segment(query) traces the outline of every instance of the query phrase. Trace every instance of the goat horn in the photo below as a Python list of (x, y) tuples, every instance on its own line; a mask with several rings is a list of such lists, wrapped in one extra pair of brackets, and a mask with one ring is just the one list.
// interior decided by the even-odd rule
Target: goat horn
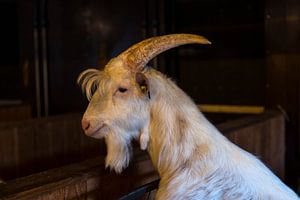
[(210, 44), (212, 43), (202, 36), (191, 34), (171, 34), (169, 35), (159, 36), (150, 38), (142, 41), (132, 46), (124, 52), (117, 57), (122, 57), (122, 58), (130, 69), (136, 71), (142, 70), (150, 60), (159, 54), (167, 50), (181, 45), (194, 43), (205, 44)]

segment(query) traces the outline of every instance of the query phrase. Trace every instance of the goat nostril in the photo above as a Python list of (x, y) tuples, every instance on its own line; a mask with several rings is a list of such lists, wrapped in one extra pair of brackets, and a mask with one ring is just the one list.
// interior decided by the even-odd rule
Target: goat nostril
[(88, 120), (84, 119), (82, 121), (82, 126), (83, 130), (88, 130), (90, 128), (90, 124)]

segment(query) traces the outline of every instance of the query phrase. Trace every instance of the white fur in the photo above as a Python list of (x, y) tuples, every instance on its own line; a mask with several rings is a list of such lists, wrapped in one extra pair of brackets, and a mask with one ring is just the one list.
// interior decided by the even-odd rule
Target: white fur
[(142, 129), (140, 135), (140, 146), (141, 150), (146, 150), (148, 146), (149, 139), (151, 138), (149, 136), (150, 132), (149, 134), (150, 125), (149, 127), (150, 123), (150, 120), (148, 120), (145, 125)]
[[(266, 167), (257, 158), (236, 146), (227, 139), (199, 112), (197, 107), (189, 97), (170, 80), (160, 73), (153, 69), (148, 69), (143, 72), (148, 79), (151, 100), (141, 96), (134, 81), (134, 74), (119, 67), (108, 67), (104, 72), (109, 79), (103, 82), (109, 82), (104, 88), (101, 80), (97, 81), (88, 73), (93, 82), (97, 82), (100, 91), (96, 91), (84, 116), (92, 122), (91, 126), (97, 127), (97, 123), (106, 123), (110, 131), (105, 132), (104, 136), (106, 140), (108, 153), (105, 164), (120, 173), (128, 165), (131, 154), (131, 139), (139, 137), (141, 149), (147, 149), (151, 157), (153, 164), (158, 171), (161, 179), (156, 199), (260, 199), (299, 199), (297, 195), (285, 185)], [(117, 87), (124, 84), (130, 88), (127, 95), (115, 93)], [(88, 80), (84, 82), (88, 87), (92, 87)]]
[[(238, 147), (229, 141), (209, 122), (205, 118), (198, 110), (195, 104), (173, 83), (158, 73), (152, 72), (150, 79), (151, 86), (157, 89), (157, 95), (151, 106), (153, 112), (150, 127), (150, 133), (149, 152), (152, 158), (154, 164), (157, 168), (161, 177), (160, 187), (157, 193), (157, 199), (299, 199), (295, 193), (286, 186), (268, 169), (256, 158)], [(172, 128), (176, 122), (174, 118), (178, 112), (184, 117), (188, 124), (183, 137), (178, 136), (179, 131)], [(159, 117), (159, 121), (154, 118)]]

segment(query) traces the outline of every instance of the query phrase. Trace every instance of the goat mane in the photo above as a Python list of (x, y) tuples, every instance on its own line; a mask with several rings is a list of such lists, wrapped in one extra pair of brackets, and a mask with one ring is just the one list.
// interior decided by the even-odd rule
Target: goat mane
[(81, 87), (82, 91), (86, 96), (89, 101), (90, 101), (94, 92), (99, 86), (99, 85), (101, 78), (101, 74), (102, 74), (99, 70), (95, 69), (87, 69), (80, 74), (77, 80), (77, 82)]

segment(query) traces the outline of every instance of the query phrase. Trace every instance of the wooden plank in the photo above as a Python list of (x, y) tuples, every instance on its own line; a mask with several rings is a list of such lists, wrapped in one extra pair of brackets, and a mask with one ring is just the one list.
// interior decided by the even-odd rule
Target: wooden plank
[[(55, 182), (59, 189), (60, 185), (61, 187), (60, 183), (69, 184), (71, 179), (71, 183), (78, 181), (78, 179), (72, 177), (85, 172), (89, 168), (89, 172), (85, 175), (85, 179), (92, 175), (98, 170), (100, 174), (104, 170), (101, 164), (103, 164), (103, 157), (98, 157), (100, 158), (93, 159), (80, 163), (78, 163), (46, 171), (38, 173), (25, 177), (13, 180), (6, 182), (8, 183), (1, 188), (0, 193), (0, 197), (7, 196), (13, 199), (13, 198), (18, 197), (22, 198), (27, 196), (32, 192), (39, 190), (41, 186)], [(49, 192), (44, 190), (38, 194), (40, 194), (45, 192)], [(49, 189), (54, 190), (57, 188), (53, 187)], [(93, 170), (91, 169), (97, 168), (97, 170)], [(23, 193), (18, 195), (16, 194), (23, 192)]]
[(299, 183), (295, 174), (299, 174), (299, 169), (297, 166), (300, 161), (299, 157), (300, 147), (300, 129), (299, 125), (300, 119), (300, 111), (299, 113), (300, 99), (299, 93), (300, 87), (300, 64), (300, 38), (299, 40), (300, 26), (299, 9), (300, 5), (299, 1), (280, 1), (268, 0), (265, 2), (266, 8), (265, 33), (266, 59), (266, 73), (267, 77), (266, 104), (267, 107), (273, 109), (279, 106), (283, 110), (288, 114), (289, 121), (286, 124), (286, 136), (285, 140), (287, 145), (286, 152), (286, 172), (287, 182), (295, 188)]
[[(137, 148), (134, 148), (134, 159), (129, 168), (124, 171), (120, 176), (104, 168), (104, 156), (97, 158), (35, 174), (27, 177), (9, 181), (1, 187), (0, 194), (0, 199), (51, 199), (55, 198), (60, 199), (115, 199), (137, 187), (144, 184), (155, 180), (158, 176), (147, 154), (141, 151)], [(223, 124), (218, 126), (221, 131), (239, 145), (260, 156), (281, 178), (283, 175), (281, 171), (284, 167), (284, 120), (282, 114), (275, 112), (268, 112), (263, 115), (258, 115), (237, 120)]]
[(17, 166), (18, 168), (18, 173), (16, 174), (10, 174), (10, 178), (8, 179), (11, 179), (23, 176), (34, 173), (38, 170), (39, 165), (33, 165), (31, 164), (35, 162), (36, 156), (35, 142), (34, 137), (31, 136), (35, 133), (33, 127), (29, 126), (23, 126), (16, 129), (19, 131), (18, 137), (19, 139), (18, 145), (19, 147), (18, 157), (19, 155), (19, 161)]
[(16, 129), (11, 130), (7, 129), (5, 129), (0, 132), (0, 138), (1, 136), (0, 143), (0, 177), (4, 179), (5, 180), (11, 176), (9, 175), (13, 173), (16, 174), (17, 172), (18, 155), (17, 157), (18, 148), (16, 134)]
[(0, 121), (5, 122), (12, 121), (16, 121), (21, 120), (28, 119), (32, 118), (31, 107), (30, 105), (24, 104), (19, 104), (21, 105), (1, 106), (0, 107)]
[(218, 126), (221, 131), (234, 143), (257, 156), (260, 159), (276, 174), (283, 179), (285, 174), (284, 175), (285, 147), (285, 142), (284, 119), (282, 115), (274, 112), (270, 112), (264, 116), (258, 117), (262, 120), (259, 121), (249, 118), (242, 119), (222, 124)]
[(44, 170), (46, 169), (44, 168), (50, 164), (50, 159), (49, 159), (51, 156), (50, 152), (51, 146), (51, 141), (49, 137), (51, 137), (51, 132), (49, 132), (49, 123), (39, 123), (33, 126), (34, 130), (35, 148), (35, 155), (36, 153), (35, 163), (32, 163), (37, 165)]
[(235, 130), (244, 128), (249, 127), (258, 123), (263, 122), (269, 119), (271, 119), (277, 116), (281, 116), (282, 114), (276, 111), (266, 111), (266, 112), (260, 115), (250, 116), (243, 117), (239, 119), (229, 121), (216, 125), (219, 130), (224, 134), (228, 133)]
[[(81, 134), (82, 134), (80, 130), (82, 130), (77, 125), (79, 122), (79, 118), (75, 120), (65, 120), (61, 127), (63, 130), (61, 136), (63, 138), (64, 144), (63, 143), (64, 151), (64, 155), (65, 159), (69, 159), (71, 161), (76, 161), (80, 155), (80, 145), (81, 143), (80, 138), (79, 140)], [(83, 140), (85, 139), (84, 137)]]
[(202, 112), (217, 113), (226, 113), (245, 114), (260, 114), (264, 112), (265, 108), (262, 106), (257, 106), (239, 105), (215, 105), (205, 104), (201, 104), (197, 106), (199, 107), (199, 108)]
[(272, 168), (275, 174), (278, 174), (281, 178), (285, 177), (285, 165), (283, 164), (285, 161), (285, 151), (286, 153), (285, 144), (285, 134), (271, 134), (274, 133), (284, 133), (285, 131), (285, 125), (283, 116), (279, 116), (271, 121), (270, 122), (270, 129), (268, 133), (270, 138), (269, 142), (270, 146), (268, 147), (270, 154), (269, 153), (270, 158), (269, 161)]
[[(51, 149), (49, 153), (50, 156), (49, 157), (50, 162), (51, 162), (55, 163), (55, 166), (59, 166), (64, 164), (65, 160), (68, 158), (64, 157), (64, 146), (66, 142), (66, 138), (64, 138), (64, 134), (65, 135), (68, 133), (66, 129), (64, 129), (64, 124), (68, 122), (70, 120), (62, 120), (58, 122), (53, 122), (49, 124), (51, 128), (49, 131), (48, 139), (52, 141), (50, 142), (51, 146), (50, 147)], [(76, 134), (76, 132), (73, 132), (73, 131), (68, 134)]]
[[(116, 174), (104, 169), (104, 157), (98, 158), (51, 170), (15, 180), (7, 182), (0, 190), (0, 197), (7, 199), (16, 199), (20, 200), (25, 199), (50, 199), (54, 196), (61, 198), (69, 195), (73, 197), (69, 199), (82, 197), (88, 191), (101, 199), (101, 197), (105, 197), (105, 199), (112, 199), (125, 192), (136, 187), (141, 184), (144, 184), (148, 181), (152, 181), (159, 177), (152, 167), (151, 162), (148, 158), (141, 160), (137, 163), (133, 164), (120, 175)], [(79, 190), (78, 185), (85, 188)], [(136, 173), (137, 168), (139, 169), (138, 174)], [(144, 167), (139, 167), (140, 164)], [(110, 189), (115, 188), (114, 191)]]
[(2, 173), (4, 178), (7, 180), (21, 176), (27, 175), (52, 168), (93, 157), (104, 154), (105, 150), (105, 146), (103, 142), (95, 139), (90, 138), (84, 135), (81, 129), (80, 124), (81, 115), (77, 114), (72, 114), (46, 118), (25, 120), (16, 122), (10, 122), (0, 123), (0, 141), (1, 145), (0, 150), (1, 154), (0, 163), (0, 177)]

